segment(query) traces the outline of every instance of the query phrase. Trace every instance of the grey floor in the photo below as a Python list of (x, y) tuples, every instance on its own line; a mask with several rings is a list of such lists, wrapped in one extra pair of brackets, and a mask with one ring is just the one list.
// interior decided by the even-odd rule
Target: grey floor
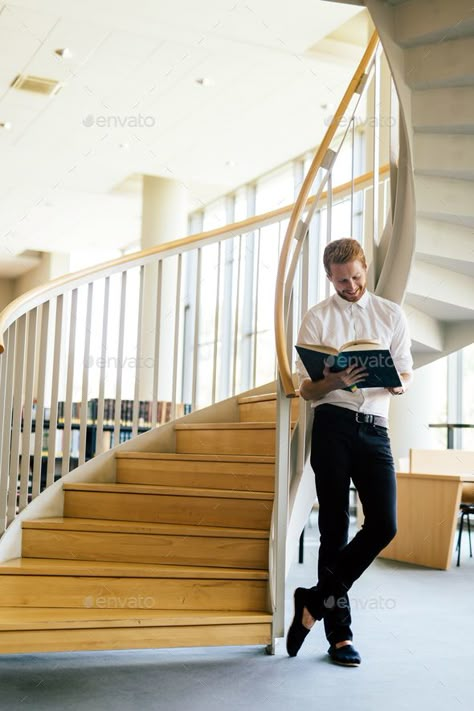
[[(413, 711), (420, 708), (432, 711), (451, 711), (474, 708), (472, 676), (474, 665), (474, 559), (469, 558), (467, 537), (463, 542), (461, 568), (452, 567), (448, 572), (428, 570), (378, 559), (352, 588), (353, 626), (356, 645), (363, 658), (361, 668), (342, 668), (329, 663), (321, 624), (315, 626), (297, 658), (288, 659), (282, 642), (273, 657), (254, 647), (18, 655), (0, 657), (0, 709), (17, 710), (31, 707), (38, 711), (85, 709), (89, 711), (144, 709), (164, 709), (172, 711), (280, 709), (314, 708), (322, 711), (335, 709), (357, 711)], [(287, 625), (292, 617), (292, 591), (297, 585), (312, 585), (317, 555), (317, 528), (314, 519), (306, 534), (304, 566), (294, 562), (288, 587)]]

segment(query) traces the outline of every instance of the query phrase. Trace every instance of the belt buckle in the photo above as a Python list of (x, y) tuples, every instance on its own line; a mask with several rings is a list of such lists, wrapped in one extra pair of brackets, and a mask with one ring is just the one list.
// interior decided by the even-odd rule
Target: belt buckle
[(371, 414), (362, 413), (357, 411), (356, 416), (356, 422), (360, 424), (362, 423), (367, 424), (374, 424), (375, 418), (375, 416)]

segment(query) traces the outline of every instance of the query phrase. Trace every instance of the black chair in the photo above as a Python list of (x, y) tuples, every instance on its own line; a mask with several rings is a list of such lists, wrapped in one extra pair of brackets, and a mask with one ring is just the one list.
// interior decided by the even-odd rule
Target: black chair
[(470, 515), (474, 515), (474, 503), (461, 503), (460, 508), (461, 515), (460, 518), (459, 531), (456, 549), (458, 553), (457, 560), (457, 566), (460, 566), (461, 545), (461, 541), (464, 523), (464, 520), (466, 517), (468, 533), (469, 541), (470, 557), (473, 558), (472, 549), (471, 538)]

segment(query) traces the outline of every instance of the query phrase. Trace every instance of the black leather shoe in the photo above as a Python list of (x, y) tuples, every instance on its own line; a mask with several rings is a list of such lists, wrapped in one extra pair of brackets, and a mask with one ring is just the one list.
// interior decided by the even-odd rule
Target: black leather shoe
[(305, 600), (307, 592), (306, 588), (297, 588), (294, 593), (294, 606), (295, 610), (294, 617), (287, 634), (286, 641), (286, 646), (289, 657), (295, 657), (303, 643), (310, 630), (302, 624), (303, 610), (305, 606)]
[(328, 653), (334, 663), (345, 666), (359, 666), (361, 662), (361, 658), (359, 654), (352, 644), (339, 647), (332, 646), (328, 649)]

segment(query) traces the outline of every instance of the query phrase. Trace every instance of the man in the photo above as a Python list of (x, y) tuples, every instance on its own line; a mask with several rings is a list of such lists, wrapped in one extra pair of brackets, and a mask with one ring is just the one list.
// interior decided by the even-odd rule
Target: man
[[(320, 542), (317, 585), (311, 589), (297, 588), (295, 592), (295, 615), (287, 636), (287, 652), (294, 657), (315, 621), (324, 619), (325, 632), (330, 645), (328, 652), (333, 662), (347, 666), (358, 666), (362, 658), (352, 644), (350, 605), (347, 590), (396, 534), (396, 478), (387, 427), (390, 396), (403, 393), (412, 376), (412, 362), (408, 330), (403, 312), (398, 305), (368, 292), (366, 288), (367, 263), (360, 243), (353, 239), (340, 239), (329, 243), (324, 252), (324, 265), (327, 276), (337, 292), (307, 312), (300, 328), (298, 342), (322, 344), (338, 348), (345, 342), (356, 339), (377, 339), (383, 346), (388, 347), (403, 384), (397, 388), (363, 388), (364, 369), (351, 365), (342, 372), (332, 373), (326, 365), (322, 379), (312, 382), (300, 359), (297, 364), (300, 380), (300, 394), (306, 400), (310, 400), (314, 409), (311, 462), (315, 474), (319, 508)], [(358, 492), (365, 518), (363, 527), (348, 544), (349, 510), (349, 490), (351, 477)]]

